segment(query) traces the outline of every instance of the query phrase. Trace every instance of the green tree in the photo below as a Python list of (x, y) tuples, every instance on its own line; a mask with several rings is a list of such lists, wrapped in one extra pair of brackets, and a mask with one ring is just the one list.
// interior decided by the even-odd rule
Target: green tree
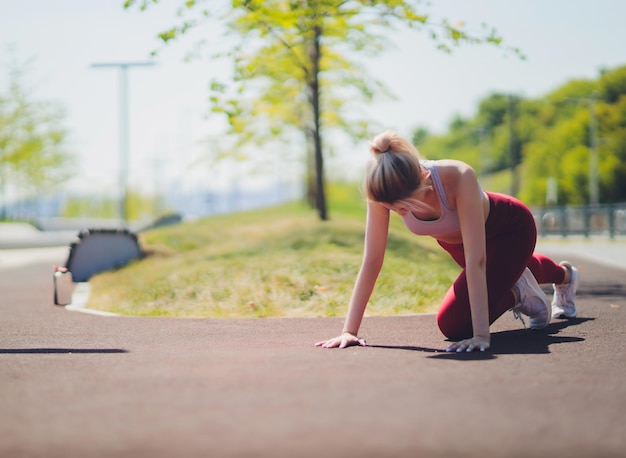
[[(494, 93), (480, 101), (476, 117), (477, 123), (484, 127), (485, 131), (491, 135), (489, 156), (488, 167), (482, 167), (485, 172), (492, 172), (505, 169), (509, 163), (508, 158), (507, 140), (508, 132), (505, 128), (507, 117), (509, 110), (509, 101), (506, 94)], [(484, 157), (483, 163), (486, 162)]]
[[(467, 133), (474, 127), (485, 126), (489, 145), (488, 166), (479, 168), (495, 174), (509, 168), (517, 174), (520, 198), (530, 204), (537, 205), (545, 204), (548, 182), (553, 179), (557, 184), (559, 204), (587, 204), (599, 197), (599, 202), (617, 202), (626, 200), (626, 66), (604, 71), (597, 80), (573, 80), (567, 82), (542, 98), (528, 99), (516, 96), (512, 99), (502, 94), (492, 94), (480, 101), (476, 116), (470, 119), (455, 118), (445, 134), (426, 137), (423, 149), (427, 156), (435, 158), (452, 157), (464, 160), (475, 167), (481, 167), (483, 152), (478, 157), (474, 153), (480, 140)], [(507, 189), (514, 188), (516, 176), (511, 172)], [(594, 195), (597, 182), (598, 197)], [(512, 100), (515, 110), (510, 110)]]
[(599, 82), (600, 89), (603, 100), (611, 104), (616, 103), (626, 94), (626, 66), (611, 70), (604, 69), (601, 73), (601, 76)]
[[(502, 41), (495, 31), (486, 27), (475, 35), (466, 32), (461, 24), (453, 25), (447, 20), (434, 20), (425, 13), (425, 7), (421, 1), (321, 0), (234, 0), (227, 11), (207, 7), (210, 2), (189, 0), (181, 6), (181, 23), (160, 34), (161, 39), (166, 42), (180, 37), (202, 22), (199, 18), (222, 20), (230, 34), (240, 40), (224, 53), (234, 61), (233, 81), (229, 84), (213, 81), (212, 109), (226, 116), (230, 133), (239, 139), (231, 144), (239, 155), (244, 144), (257, 146), (277, 138), (292, 139), (294, 130), (300, 132), (314, 167), (316, 206), (320, 219), (328, 219), (324, 186), (324, 145), (327, 133), (336, 128), (355, 139), (369, 135), (366, 119), (351, 119), (347, 114), (353, 103), (370, 102), (383, 88), (379, 82), (371, 80), (355, 60), (347, 57), (365, 53), (376, 55), (384, 49), (383, 31), (402, 25), (429, 33), (439, 49), (449, 52), (453, 46), (463, 43), (488, 43), (501, 47)], [(137, 3), (142, 9), (159, 0), (126, 0), (126, 8)], [(195, 20), (186, 19), (186, 13), (196, 11)]]
[(414, 130), (414, 131), (412, 135), (412, 142), (416, 147), (420, 148), (421, 145), (429, 138), (430, 134), (429, 130), (427, 128), (423, 127), (419, 127)]
[(67, 132), (62, 123), (65, 114), (56, 104), (44, 101), (34, 100), (24, 86), (25, 66), (13, 62), (9, 69), (9, 86), (4, 93), (0, 93), (0, 203), (5, 204), (5, 198), (9, 190), (18, 192), (21, 198), (37, 195), (50, 190), (69, 179), (71, 175), (71, 157), (65, 147)]
[(598, 104), (598, 113), (601, 138), (599, 152), (600, 197), (606, 202), (626, 202), (626, 89), (620, 96), (614, 104)]

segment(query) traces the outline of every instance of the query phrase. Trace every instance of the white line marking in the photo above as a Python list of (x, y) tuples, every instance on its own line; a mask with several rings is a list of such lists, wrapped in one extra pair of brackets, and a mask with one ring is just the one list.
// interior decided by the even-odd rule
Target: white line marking
[(119, 316), (119, 314), (85, 308), (90, 292), (90, 285), (86, 282), (78, 282), (72, 296), (72, 303), (65, 306), (66, 310), (71, 311), (84, 313), (101, 316)]

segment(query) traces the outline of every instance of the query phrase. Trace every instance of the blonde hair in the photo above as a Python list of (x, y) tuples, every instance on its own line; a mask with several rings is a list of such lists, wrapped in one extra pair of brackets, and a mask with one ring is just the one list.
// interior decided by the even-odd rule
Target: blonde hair
[(370, 145), (371, 159), (367, 165), (364, 183), (364, 190), (367, 198), (373, 201), (391, 204), (410, 200), (411, 194), (418, 190), (422, 184), (422, 178), (419, 152), (410, 142), (393, 131), (388, 130), (374, 137)]

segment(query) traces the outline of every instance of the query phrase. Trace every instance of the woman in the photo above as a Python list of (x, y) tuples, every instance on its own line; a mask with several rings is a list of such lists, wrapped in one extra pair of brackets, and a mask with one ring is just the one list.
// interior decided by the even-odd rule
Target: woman
[[(365, 340), (357, 336), (364, 313), (382, 265), (387, 242), (390, 211), (398, 213), (409, 230), (416, 234), (433, 236), (463, 269), (459, 276), (445, 296), (437, 316), (438, 327), (446, 337), (453, 341), (446, 351), (484, 351), (490, 347), (489, 325), (509, 309), (524, 322), (522, 315), (529, 316), (531, 329), (546, 327), (552, 317), (576, 317), (575, 297), (579, 271), (568, 262), (557, 263), (545, 256), (534, 252), (537, 234), (533, 216), (525, 205), (510, 196), (482, 191), (473, 169), (465, 163), (455, 160), (423, 161), (411, 142), (388, 130), (374, 138), (370, 149), (373, 156), (367, 167), (365, 181), (365, 190), (368, 200), (364, 255), (351, 298), (347, 315), (341, 335), (315, 344), (325, 348), (365, 345)], [(552, 306), (538, 283), (551, 283), (555, 286)]]

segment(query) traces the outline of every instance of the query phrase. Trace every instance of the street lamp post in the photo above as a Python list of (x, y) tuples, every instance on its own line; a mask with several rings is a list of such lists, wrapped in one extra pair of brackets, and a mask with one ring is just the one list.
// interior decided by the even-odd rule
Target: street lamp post
[(594, 92), (588, 99), (589, 106), (589, 110), (590, 154), (590, 204), (599, 204), (599, 187), (598, 164), (598, 125), (596, 113), (596, 100), (597, 96)]
[(596, 110), (596, 104), (599, 97), (598, 93), (594, 91), (588, 97), (569, 97), (565, 100), (576, 102), (584, 102), (588, 104), (589, 110), (589, 191), (589, 203), (595, 205), (599, 203), (599, 182), (598, 159), (598, 145), (599, 141), (598, 134), (598, 122)]
[(128, 92), (128, 69), (131, 67), (141, 67), (154, 66), (155, 62), (122, 62), (118, 63), (96, 63), (91, 66), (95, 68), (118, 68), (120, 72), (119, 88), (120, 120), (119, 145), (120, 150), (119, 169), (119, 184), (121, 195), (119, 205), (119, 214), (122, 221), (127, 224), (128, 216), (128, 206), (127, 208), (128, 195), (129, 139)]

